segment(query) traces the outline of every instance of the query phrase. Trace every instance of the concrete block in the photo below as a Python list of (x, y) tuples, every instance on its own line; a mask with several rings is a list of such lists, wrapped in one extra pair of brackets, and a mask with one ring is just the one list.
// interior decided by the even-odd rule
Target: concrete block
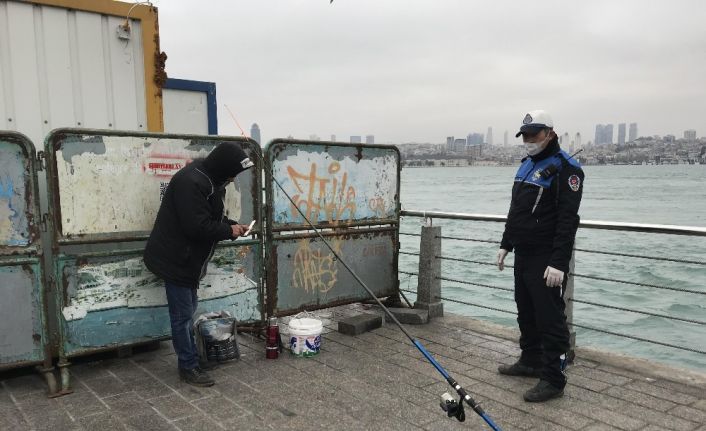
[(380, 328), (382, 325), (382, 317), (378, 315), (368, 314), (364, 313), (343, 319), (338, 322), (338, 331), (343, 334), (355, 336), (374, 329)]
[(429, 311), (421, 309), (397, 308), (389, 308), (388, 310), (398, 319), (400, 323), (407, 324), (424, 324), (428, 323), (429, 319)]

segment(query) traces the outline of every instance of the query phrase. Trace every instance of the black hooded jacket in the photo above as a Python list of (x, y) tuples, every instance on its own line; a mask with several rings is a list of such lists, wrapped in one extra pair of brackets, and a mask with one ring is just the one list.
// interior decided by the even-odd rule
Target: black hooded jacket
[(233, 239), (231, 225), (237, 223), (224, 217), (224, 203), (227, 180), (234, 177), (248, 168), (249, 159), (238, 143), (224, 142), (215, 148), (205, 159), (194, 161), (183, 168), (174, 175), (165, 191), (155, 223), (144, 252), (144, 263), (151, 272), (168, 282), (188, 288), (198, 288), (199, 281), (205, 275), (208, 262), (218, 241)]

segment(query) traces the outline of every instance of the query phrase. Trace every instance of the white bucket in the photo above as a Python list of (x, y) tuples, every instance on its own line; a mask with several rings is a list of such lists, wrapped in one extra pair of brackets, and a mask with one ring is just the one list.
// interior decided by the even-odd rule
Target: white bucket
[(318, 319), (306, 317), (300, 318), (296, 316), (290, 320), (289, 325), (290, 348), (293, 355), (301, 357), (308, 357), (317, 355), (319, 353), (321, 344), (321, 334), (323, 327), (322, 321)]

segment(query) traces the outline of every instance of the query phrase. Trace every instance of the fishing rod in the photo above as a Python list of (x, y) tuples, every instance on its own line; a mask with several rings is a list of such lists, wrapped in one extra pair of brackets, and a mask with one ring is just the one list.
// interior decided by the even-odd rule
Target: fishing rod
[[(263, 156), (258, 154), (263, 165), (274, 182), (309, 226), (334, 256), (365, 290), (412, 343), (446, 380), (449, 385), (454, 388), (459, 396), (458, 402), (449, 393), (444, 393), (441, 397), (440, 407), (447, 413), (448, 417), (454, 417), (460, 422), (465, 421), (464, 400), (494, 431), (501, 431), (500, 427), (492, 420), (479, 404), (471, 396), (435, 359), (420, 342), (412, 336), (358, 275), (340, 256), (303, 212), (289, 194), (274, 176), (273, 172), (266, 164)], [(232, 119), (240, 130), (243, 137), (248, 138), (229, 107), (225, 105)]]

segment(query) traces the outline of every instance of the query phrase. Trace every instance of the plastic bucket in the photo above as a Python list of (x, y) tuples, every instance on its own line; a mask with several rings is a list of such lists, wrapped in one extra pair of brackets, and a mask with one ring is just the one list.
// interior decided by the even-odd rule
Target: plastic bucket
[(321, 343), (321, 334), (323, 327), (322, 321), (318, 319), (307, 317), (299, 318), (295, 317), (290, 320), (289, 325), (290, 348), (293, 355), (301, 357), (310, 357), (319, 354)]

